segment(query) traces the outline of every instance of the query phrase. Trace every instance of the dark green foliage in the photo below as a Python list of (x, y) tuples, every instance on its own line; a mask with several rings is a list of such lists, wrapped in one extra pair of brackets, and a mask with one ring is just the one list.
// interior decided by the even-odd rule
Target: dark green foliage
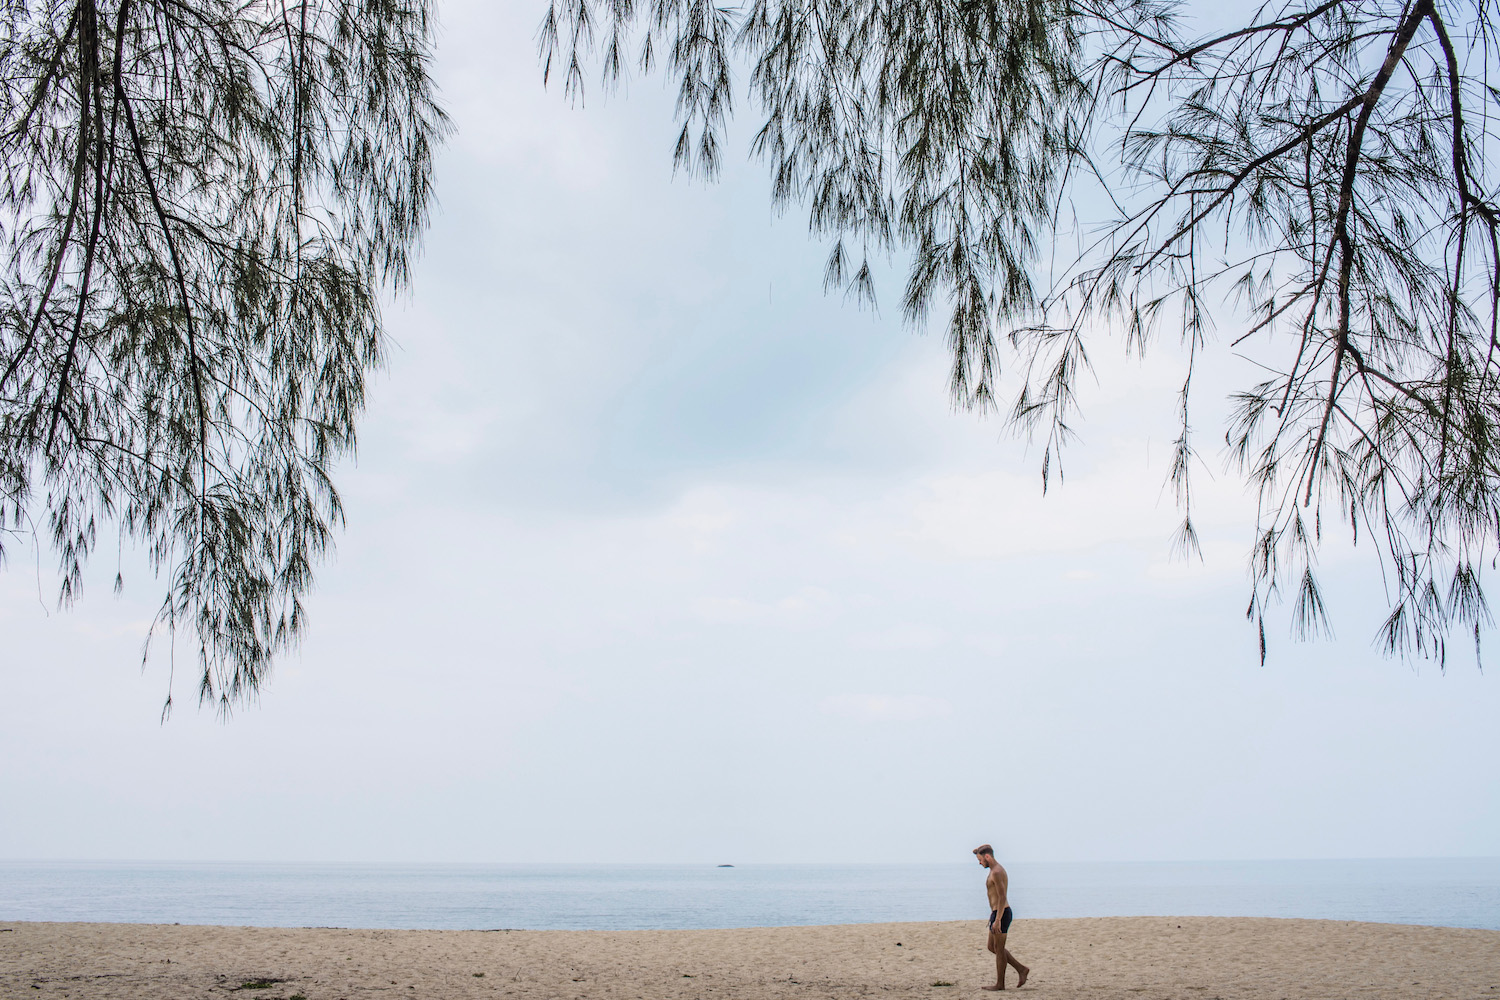
[(0, 538), (24, 530), (44, 533), (61, 560), (63, 601), (76, 598), (85, 562), (105, 531), (142, 545), (169, 585), (155, 625), (192, 634), (200, 651), (199, 697), (225, 709), (254, 693), (274, 656), (296, 639), (314, 566), (342, 515), (329, 467), (353, 448), (368, 375), (382, 360), (379, 291), (407, 281), (409, 257), (427, 217), (433, 148), (447, 128), (427, 75), (430, 12), (427, 0), (0, 0), (0, 448)]
[(1500, 300), (1500, 209), (1487, 163), (1495, 148), (1497, 45), (1490, 1), (1298, 0), (1247, 10), (1223, 30), (1194, 37), (1188, 15), (1234, 16), (1227, 7), (1167, 0), (759, 0), (732, 10), (701, 0), (554, 0), (542, 25), (542, 56), (576, 94), (589, 52), (601, 52), (605, 82), (619, 78), (631, 48), (647, 71), (659, 62), (680, 79), (677, 164), (712, 174), (719, 161), (737, 59), (764, 120), (751, 149), (770, 166), (776, 203), (806, 205), (813, 234), (833, 239), (827, 282), (874, 295), (863, 252), (901, 249), (911, 256), (904, 311), (920, 322), (937, 301), (946, 308), (954, 401), (970, 408), (996, 405), (1004, 360), (1015, 376), (1008, 417), (1043, 443), (1043, 484), (1060, 471), (1092, 342), (1111, 337), (1140, 352), (1164, 334), (1180, 339), (1185, 363), (1171, 481), (1184, 512), (1178, 548), (1196, 551), (1189, 482), (1196, 455), (1189, 420), (1194, 370), (1208, 349), (1247, 354), (1266, 378), (1238, 393), (1225, 444), (1260, 497), (1249, 611), (1262, 640), (1266, 607), (1291, 595), (1294, 628), (1302, 636), (1329, 629), (1314, 567), (1326, 517), (1378, 552), (1390, 602), (1381, 642), (1390, 653), (1444, 656), (1454, 627), (1477, 636), (1490, 619), (1480, 578), (1500, 539), (1497, 304)]

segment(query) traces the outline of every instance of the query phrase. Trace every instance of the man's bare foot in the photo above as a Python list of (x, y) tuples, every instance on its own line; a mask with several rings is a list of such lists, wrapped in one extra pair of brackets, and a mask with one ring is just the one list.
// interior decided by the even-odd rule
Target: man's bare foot
[(1006, 988), (1002, 983), (998, 985), (991, 985), (983, 986), (982, 989), (989, 991), (1002, 991)]
[(1025, 984), (1029, 975), (1029, 967), (1021, 967), (1018, 971), (1018, 981), (1016, 985), (1019, 988)]

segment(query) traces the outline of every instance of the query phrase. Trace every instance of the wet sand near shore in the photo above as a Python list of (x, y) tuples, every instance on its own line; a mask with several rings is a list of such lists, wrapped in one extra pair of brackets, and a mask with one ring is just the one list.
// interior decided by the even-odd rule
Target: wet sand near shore
[[(413, 931), (0, 922), (0, 998), (55, 997), (130, 1000), (235, 996), (243, 1000), (354, 1000), (358, 998), (515, 998), (521, 1000), (828, 1000), (988, 997), (979, 988), (993, 978), (993, 964), (983, 949), (983, 921), (675, 931)], [(1008, 941), (1013, 953), (1034, 970), (1022, 993), (1064, 1000), (1291, 1000), (1295, 998), (1500, 998), (1500, 931), (1282, 919), (1128, 917), (1016, 921)]]

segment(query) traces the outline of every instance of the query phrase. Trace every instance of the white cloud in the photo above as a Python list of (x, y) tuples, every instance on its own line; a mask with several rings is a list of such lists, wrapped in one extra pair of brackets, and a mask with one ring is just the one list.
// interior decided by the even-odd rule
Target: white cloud
[(702, 597), (693, 604), (696, 616), (706, 622), (714, 624), (736, 624), (759, 623), (788, 625), (809, 623), (830, 609), (834, 603), (834, 597), (828, 591), (815, 587), (805, 587), (790, 595), (771, 601), (757, 601), (736, 597)]
[[(1054, 481), (1044, 495), (1036, 469), (997, 453), (990, 468), (932, 476), (921, 483), (919, 497), (911, 502), (902, 536), (926, 551), (950, 558), (991, 559), (1040, 554), (1079, 553), (1113, 544), (1143, 545), (1167, 561), (1182, 515), (1161, 479), (1162, 448), (1153, 456), (1145, 436), (1113, 440), (1098, 463), (1078, 469), (1061, 482)], [(1194, 479), (1193, 519), (1207, 556), (1219, 541), (1242, 543), (1254, 509), (1239, 480), (1230, 476), (1211, 477), (1205, 472)], [(1086, 579), (1087, 569), (1074, 569), (1068, 579)], [(1208, 560), (1221, 570), (1217, 552)]]
[(1117, 459), (1114, 466), (1055, 485), (1044, 497), (1038, 477), (1010, 471), (987, 471), (934, 477), (925, 484), (926, 497), (913, 506), (907, 537), (922, 547), (951, 557), (989, 559), (1048, 552), (1080, 551), (1113, 542), (1156, 540), (1165, 543), (1174, 517), (1171, 509), (1157, 510), (1143, 492), (1138, 462), (1125, 465)]
[(673, 528), (687, 539), (692, 550), (697, 553), (709, 552), (717, 547), (715, 543), (739, 518), (738, 510), (721, 489), (704, 488), (691, 490), (679, 500), (667, 518)]
[(818, 706), (823, 713), (870, 722), (912, 721), (952, 715), (953, 706), (947, 699), (920, 695), (844, 694), (827, 697)]
[(890, 628), (878, 630), (856, 638), (855, 645), (862, 648), (874, 649), (899, 650), (932, 649), (942, 644), (948, 639), (948, 634), (944, 629), (912, 623), (905, 623)]

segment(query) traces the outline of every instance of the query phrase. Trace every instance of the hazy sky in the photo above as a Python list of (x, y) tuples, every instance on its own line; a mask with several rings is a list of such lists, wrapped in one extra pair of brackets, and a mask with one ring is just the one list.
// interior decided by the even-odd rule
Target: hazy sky
[(1500, 687), (1461, 650), (1443, 672), (1383, 659), (1371, 643), (1384, 605), (1368, 549), (1324, 553), (1337, 641), (1296, 645), (1279, 617), (1265, 668), (1243, 616), (1251, 506), (1214, 451), (1218, 391), (1238, 375), (1231, 361), (1211, 371), (1198, 422), (1209, 467), (1200, 477), (1203, 562), (1172, 562), (1166, 472), (1178, 361), (1169, 350), (1142, 366), (1104, 345), (1065, 485), (1042, 499), (1036, 458), (994, 422), (950, 411), (942, 340), (903, 328), (895, 304), (864, 312), (820, 292), (822, 256), (799, 217), (772, 218), (761, 168), (744, 163), (744, 127), (720, 185), (671, 178), (671, 97), (655, 79), (576, 111), (542, 87), (532, 40), (544, 0), (445, 3), (437, 73), (460, 132), (438, 165), (440, 206), (412, 292), (387, 311), (394, 348), (363, 427), (359, 460), (339, 473), (350, 520), (334, 561), (322, 568), (304, 647), (278, 667), (260, 702), (225, 723), (193, 707), (190, 650), (183, 644), (174, 718), (156, 721), (170, 678), (166, 656), (136, 669), (157, 593), (127, 551), (125, 597), (110, 596), (114, 558), (101, 560), (81, 606), (57, 613), (50, 556), (13, 549), (0, 584), (0, 858), (486, 861), (960, 861), (982, 839), (1020, 860), (1500, 855)]

